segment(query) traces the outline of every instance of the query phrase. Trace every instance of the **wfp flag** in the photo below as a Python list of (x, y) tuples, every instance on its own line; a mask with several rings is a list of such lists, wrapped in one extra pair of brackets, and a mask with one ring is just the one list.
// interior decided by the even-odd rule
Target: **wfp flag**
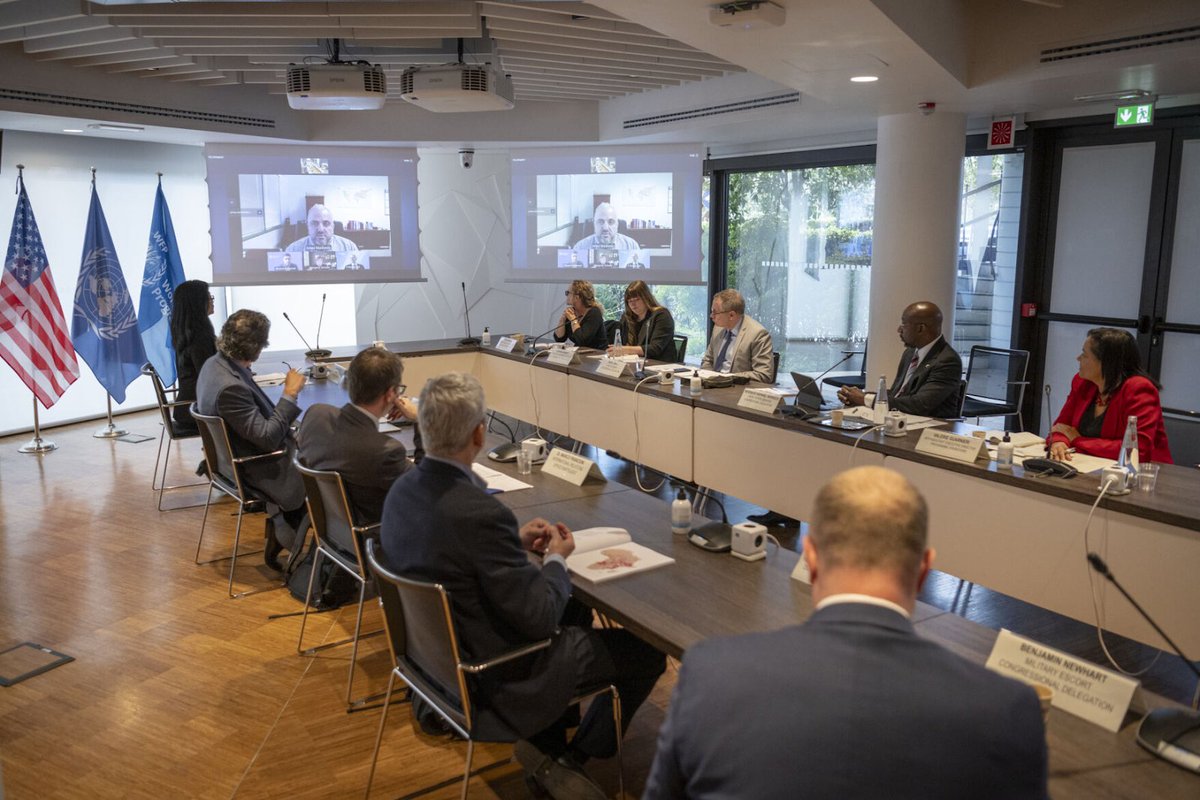
[(71, 337), (77, 353), (83, 358), (110, 396), (119, 403), (124, 403), (126, 387), (139, 375), (146, 358), (139, 332), (131, 296), (124, 278), (96, 190), (93, 184), (80, 271), (75, 295)]
[(138, 309), (138, 327), (147, 358), (154, 368), (165, 386), (173, 384), (177, 377), (174, 353), (170, 330), (174, 290), (185, 279), (169, 209), (162, 189), (160, 178), (155, 200)]
[(26, 192), (23, 179), (18, 177), (19, 192), (3, 274), (0, 278), (0, 355), (48, 410), (79, 376), (77, 359), (67, 332), (66, 322), (53, 282), (45, 249)]

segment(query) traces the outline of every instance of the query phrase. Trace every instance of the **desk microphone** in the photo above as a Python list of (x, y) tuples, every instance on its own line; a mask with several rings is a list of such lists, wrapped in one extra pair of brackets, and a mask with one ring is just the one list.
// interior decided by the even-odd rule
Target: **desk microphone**
[[(1193, 772), (1200, 773), (1200, 712), (1188, 709), (1160, 708), (1148, 712), (1140, 724), (1136, 737), (1138, 744), (1156, 756)], [(1103, 559), (1097, 553), (1089, 552), (1086, 557), (1092, 569), (1112, 583), (1134, 608), (1170, 646), (1196, 676), (1200, 679), (1200, 670), (1112, 575)]]
[(326, 293), (323, 293), (316, 336), (316, 348), (306, 352), (306, 358), (311, 359), (325, 358), (331, 356), (331, 350), (320, 348), (319, 338), (323, 321), (323, 313), (326, 301)]
[(688, 534), (689, 542), (709, 552), (729, 552), (732, 548), (732, 528), (728, 522), (726, 511), (722, 502), (710, 493), (707, 498), (717, 503), (721, 511), (722, 518), (720, 522), (710, 522), (694, 528)]
[(282, 312), (283, 317), (289, 322), (289, 324), (301, 339), (305, 346), (310, 348), (306, 353), (306, 358), (325, 357), (331, 354), (327, 349), (323, 351), (312, 349), (299, 330), (286, 312)]
[(459, 346), (468, 346), (480, 344), (480, 339), (471, 336), (469, 317), (469, 307), (465, 287), (465, 282), (460, 282), (462, 290), (464, 305), (464, 315), (466, 330), (466, 337), (459, 341)]
[(808, 380), (805, 384), (796, 387), (801, 391), (809, 386), (818, 382), (834, 369), (847, 361), (851, 358), (860, 354), (856, 351), (847, 354), (841, 359), (836, 362), (831, 366), (817, 376)]
[(556, 330), (560, 326), (556, 323), (553, 327), (539, 334), (527, 343), (526, 353), (529, 354), (535, 352), (537, 341)]
[(818, 417), (818, 412), (800, 405), (800, 395), (806, 387), (815, 384), (837, 367), (854, 357), (859, 352), (850, 352), (817, 376), (798, 386), (796, 398), (791, 406), (786, 405), (780, 406), (780, 413), (785, 416), (799, 417), (803, 419)]

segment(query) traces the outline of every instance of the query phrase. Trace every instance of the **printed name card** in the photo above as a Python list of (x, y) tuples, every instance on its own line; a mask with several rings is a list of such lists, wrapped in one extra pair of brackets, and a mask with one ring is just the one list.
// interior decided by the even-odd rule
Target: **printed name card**
[(811, 586), (811, 577), (809, 567), (802, 553), (800, 558), (793, 570), (791, 574), (791, 578), (798, 581)]
[(545, 475), (552, 475), (578, 486), (582, 485), (589, 477), (602, 481), (606, 479), (595, 463), (587, 458), (556, 447), (551, 452), (544, 463), (541, 472)]
[(567, 366), (580, 363), (577, 353), (578, 347), (551, 347), (548, 351), (549, 354), (547, 359), (548, 363), (561, 366)]
[(599, 360), (596, 370), (597, 374), (615, 378), (623, 375), (632, 368), (631, 364), (620, 359), (608, 358), (606, 357)]
[(742, 393), (737, 405), (739, 407), (771, 414), (775, 411), (781, 399), (780, 395), (768, 389), (747, 388)]
[(517, 345), (517, 340), (513, 337), (507, 336), (500, 337), (495, 346), (496, 350), (507, 353), (512, 353)]
[(1025, 682), (1042, 684), (1053, 689), (1052, 705), (1115, 733), (1119, 730), (1139, 682), (1002, 629), (986, 664), (989, 669)]
[(924, 428), (916, 447), (916, 451), (943, 458), (964, 463), (972, 463), (980, 457), (987, 457), (986, 445), (983, 439), (970, 436), (965, 436), (931, 428)]

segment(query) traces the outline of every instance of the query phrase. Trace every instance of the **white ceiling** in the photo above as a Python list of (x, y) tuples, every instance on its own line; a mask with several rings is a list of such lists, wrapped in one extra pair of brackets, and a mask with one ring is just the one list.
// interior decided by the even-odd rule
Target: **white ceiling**
[[(776, 0), (787, 12), (784, 26), (753, 31), (713, 27), (707, 0), (594, 0), (590, 3), (518, 1), (377, 2), (272, 0), (256, 2), (146, 2), (142, 0), (0, 0), (0, 88), (35, 90), (69, 98), (32, 104), (10, 94), (0, 97), (0, 127), (57, 132), (104, 119), (145, 125), (144, 137), (160, 141), (381, 141), (430, 144), (579, 141), (688, 140), (714, 144), (856, 140), (872, 134), (877, 116), (914, 111), (918, 102), (936, 102), (939, 109), (963, 112), (977, 125), (993, 114), (1022, 113), (1028, 119), (1108, 111), (1112, 104), (1078, 104), (1073, 96), (1135, 87), (1158, 93), (1166, 106), (1200, 102), (1200, 2), (1184, 0)], [(385, 111), (362, 113), (355, 125), (285, 108), (282, 73), (289, 62), (325, 58), (328, 39), (340, 38), (342, 56), (384, 65), (393, 93), (407, 65), (455, 62), (461, 36), (467, 61), (491, 61), (513, 76), (518, 108), (490, 115), (431, 115), (390, 96)], [(638, 116), (745, 99), (799, 89), (800, 105), (775, 111), (734, 114), (628, 133), (615, 123)], [(75, 96), (194, 110), (205, 107), (272, 121), (261, 129), (193, 120), (173, 121), (71, 105)], [(1057, 61), (1045, 61), (1044, 50), (1105, 41), (1098, 54)], [(856, 74), (879, 75), (876, 84), (850, 84)], [(1180, 30), (1163, 44), (1145, 36)], [(89, 135), (132, 136), (85, 129)]]

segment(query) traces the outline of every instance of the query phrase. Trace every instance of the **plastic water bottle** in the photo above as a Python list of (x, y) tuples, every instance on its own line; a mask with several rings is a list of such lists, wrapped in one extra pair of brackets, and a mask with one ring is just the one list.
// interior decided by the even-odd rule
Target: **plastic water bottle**
[(613, 345), (616, 350), (614, 353), (616, 355), (621, 355), (620, 350), (622, 346), (622, 338), (621, 333), (619, 327), (615, 332)]
[(691, 505), (682, 487), (678, 487), (676, 498), (671, 503), (671, 529), (673, 534), (684, 535), (689, 532), (692, 522), (692, 512)]
[(1128, 475), (1127, 485), (1131, 486), (1135, 484), (1139, 461), (1138, 449), (1137, 420), (1136, 414), (1128, 417), (1121, 449), (1118, 464)]
[(879, 425), (884, 425), (889, 409), (886, 376), (881, 374), (879, 380), (873, 408), (874, 414), (874, 424)]

